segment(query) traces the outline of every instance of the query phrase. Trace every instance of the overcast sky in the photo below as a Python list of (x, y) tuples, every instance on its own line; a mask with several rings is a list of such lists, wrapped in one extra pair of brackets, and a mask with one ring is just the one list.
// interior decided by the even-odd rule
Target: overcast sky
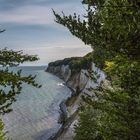
[(85, 12), (80, 0), (0, 0), (0, 28), (6, 29), (6, 32), (0, 34), (0, 47), (2, 48), (6, 47), (12, 49), (18, 50), (22, 50), (26, 53), (32, 54), (36, 54), (40, 57), (39, 61), (30, 65), (43, 65), (48, 63), (48, 62), (67, 57), (76, 56), (82, 56), (91, 51), (90, 47), (84, 45), (84, 43), (75, 37), (71, 35), (67, 29), (61, 25), (54, 22), (54, 17), (51, 10), (52, 8), (58, 12), (64, 11), (64, 13), (68, 14), (76, 12), (82, 14)]

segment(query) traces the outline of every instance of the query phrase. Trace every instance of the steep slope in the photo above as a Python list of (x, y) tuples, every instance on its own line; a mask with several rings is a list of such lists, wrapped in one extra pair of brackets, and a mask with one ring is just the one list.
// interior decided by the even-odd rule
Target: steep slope
[(98, 68), (95, 65), (92, 61), (93, 61), (91, 58), (91, 53), (90, 53), (84, 57), (77, 57), (67, 58), (63, 60), (59, 60), (54, 62), (49, 63), (48, 67), (46, 71), (55, 75), (62, 79), (63, 79), (67, 86), (73, 90), (75, 92), (86, 92), (86, 94), (89, 90), (93, 88), (93, 89), (97, 87), (104, 78), (105, 80), (105, 75), (103, 71), (102, 71)]
[(51, 62), (48, 66), (48, 67), (46, 71), (55, 75), (64, 80), (65, 84), (73, 91), (72, 97), (67, 100), (66, 102), (68, 113), (68, 118), (66, 122), (63, 127), (63, 130), (53, 139), (62, 140), (66, 140), (64, 139), (71, 140), (74, 135), (74, 126), (76, 123), (78, 119), (78, 115), (75, 115), (78, 113), (76, 113), (79, 106), (82, 102), (81, 97), (82, 95), (87, 94), (91, 96), (94, 96), (94, 92), (93, 94), (94, 89), (96, 89), (105, 78), (106, 77), (103, 71), (102, 71), (98, 68), (95, 65), (92, 61), (93, 61), (91, 58), (91, 54), (89, 54), (84, 57), (79, 57), (67, 58), (63, 60), (57, 60), (59, 61)]

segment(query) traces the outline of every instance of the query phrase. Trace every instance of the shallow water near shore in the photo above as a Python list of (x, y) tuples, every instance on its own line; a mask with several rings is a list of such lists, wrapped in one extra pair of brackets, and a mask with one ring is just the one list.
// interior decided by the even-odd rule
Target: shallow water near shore
[(22, 68), (24, 74), (30, 74), (37, 75), (36, 81), (43, 86), (39, 89), (36, 88), (25, 84), (23, 85), (23, 89), (21, 94), (17, 96), (17, 102), (16, 102), (12, 105), (13, 111), (3, 116), (3, 120), (5, 124), (5, 129), (7, 132), (7, 136), (9, 139), (16, 140), (46, 140), (57, 132), (61, 126), (62, 125), (58, 123), (58, 121), (60, 114), (60, 109), (59, 105), (62, 101), (68, 99), (66, 98), (70, 97), (71, 93), (70, 89), (63, 85), (63, 81), (55, 76), (48, 73), (44, 71), (46, 67), (21, 67), (21, 70)]

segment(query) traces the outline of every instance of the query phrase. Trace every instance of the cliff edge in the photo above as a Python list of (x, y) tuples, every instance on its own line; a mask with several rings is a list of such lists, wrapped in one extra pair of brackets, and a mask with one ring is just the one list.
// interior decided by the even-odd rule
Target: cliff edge
[(95, 96), (94, 93), (94, 89), (96, 89), (105, 78), (105, 73), (98, 68), (97, 68), (93, 62), (91, 55), (91, 53), (90, 53), (83, 57), (79, 57), (65, 58), (64, 60), (60, 60), (53, 62), (49, 63), (49, 64), (46, 71), (55, 75), (64, 80), (65, 84), (73, 91), (72, 97), (66, 101), (67, 108), (68, 112), (68, 117), (66, 122), (63, 127), (63, 131), (53, 139), (60, 140), (72, 140), (74, 135), (74, 125), (77, 123), (78, 119), (77, 111), (79, 106), (82, 102), (81, 96), (85, 94), (87, 94), (91, 96)]

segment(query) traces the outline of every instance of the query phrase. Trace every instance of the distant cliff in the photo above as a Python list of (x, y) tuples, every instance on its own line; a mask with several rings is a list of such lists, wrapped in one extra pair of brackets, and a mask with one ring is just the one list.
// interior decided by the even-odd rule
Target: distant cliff
[(105, 76), (104, 72), (97, 68), (93, 62), (94, 61), (90, 58), (90, 54), (89, 54), (84, 57), (79, 57), (65, 58), (64, 60), (60, 60), (53, 62), (49, 63), (48, 67), (46, 71), (55, 75), (62, 79), (66, 82), (66, 85), (74, 91), (76, 92), (78, 90), (79, 90), (78, 92), (84, 92), (88, 93), (89, 90), (93, 88), (93, 89), (97, 87), (104, 78), (105, 80)]
[[(97, 68), (93, 62), (91, 55), (91, 52), (84, 57), (77, 57), (67, 58), (63, 60), (59, 60), (54, 62), (49, 63), (48, 67), (46, 71), (55, 75), (64, 80), (64, 81), (68, 87), (74, 91), (73, 93), (76, 97), (70, 106), (68, 106), (68, 112), (69, 112), (68, 116), (71, 117), (77, 110), (82, 101), (81, 99), (81, 95), (86, 94), (94, 96), (94, 92), (93, 94), (94, 88), (95, 90), (105, 78), (105, 73), (98, 68)], [(75, 117), (75, 120), (73, 117), (73, 123), (72, 120), (70, 126), (69, 124), (69, 129), (67, 126), (67, 131), (64, 132), (66, 133), (62, 133), (57, 140), (63, 140), (67, 139), (68, 140), (72, 140), (72, 136), (74, 135), (73, 129), (74, 131), (74, 125), (77, 121), (78, 117)]]

